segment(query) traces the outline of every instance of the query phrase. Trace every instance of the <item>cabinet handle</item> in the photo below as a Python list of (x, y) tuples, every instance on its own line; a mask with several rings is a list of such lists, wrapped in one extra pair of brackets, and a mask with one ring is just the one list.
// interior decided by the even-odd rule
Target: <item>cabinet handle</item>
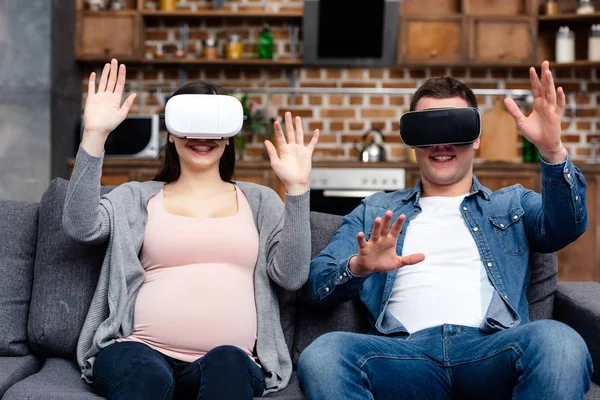
[(437, 57), (438, 53), (438, 50), (436, 49), (432, 49), (430, 53), (431, 58), (433, 58)]

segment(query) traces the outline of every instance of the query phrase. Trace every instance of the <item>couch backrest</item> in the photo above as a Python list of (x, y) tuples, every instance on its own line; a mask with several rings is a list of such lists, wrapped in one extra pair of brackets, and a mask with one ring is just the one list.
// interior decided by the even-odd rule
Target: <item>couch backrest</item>
[[(296, 326), (293, 353), (293, 360), (296, 365), (300, 353), (319, 336), (330, 331), (347, 331), (363, 333), (367, 331), (366, 321), (364, 309), (357, 296), (332, 310), (321, 310), (308, 307), (299, 299), (296, 305)], [(530, 257), (531, 267), (531, 281), (528, 294), (530, 316), (531, 320), (552, 318), (553, 302), (558, 270), (556, 253), (544, 254), (532, 253)], [(311, 212), (312, 255), (313, 257), (326, 247), (332, 236), (341, 224), (343, 217), (334, 215)]]
[(34, 203), (11, 201), (0, 201), (0, 323), (0, 356), (16, 357), (25, 355), (29, 353), (27, 333), (27, 320), (29, 309), (37, 238), (38, 222), (38, 204)]
[[(82, 244), (69, 238), (62, 229), (62, 212), (68, 182), (62, 179), (54, 179), (40, 202), (38, 239), (28, 329), (30, 345), (34, 352), (49, 356), (74, 357), (78, 338), (94, 292), (105, 252), (105, 246), (95, 246)], [(108, 190), (103, 188), (104, 193)]]

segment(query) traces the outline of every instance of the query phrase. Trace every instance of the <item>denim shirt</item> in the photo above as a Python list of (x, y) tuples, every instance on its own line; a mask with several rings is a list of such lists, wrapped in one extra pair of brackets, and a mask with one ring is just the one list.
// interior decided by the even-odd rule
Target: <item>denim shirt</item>
[[(460, 212), (477, 246), (483, 264), (495, 291), (480, 328), (484, 332), (492, 332), (513, 327), (529, 321), (528, 302), (526, 297), (530, 276), (529, 251), (544, 253), (555, 252), (572, 242), (585, 232), (588, 222), (586, 202), (586, 182), (582, 173), (568, 158), (561, 164), (551, 164), (541, 161), (542, 181), (542, 195), (516, 184), (494, 192), (480, 184), (474, 175), (471, 191), (460, 204)], [(393, 210), (393, 221), (402, 213), (407, 217), (397, 242), (397, 254), (401, 256), (407, 229), (412, 221), (420, 212), (421, 181), (416, 187), (389, 193), (377, 193), (364, 199), (354, 211), (346, 216), (328, 246), (312, 260), (309, 278), (303, 289), (303, 298), (313, 306), (332, 307), (353, 297), (357, 292), (367, 311), (370, 333), (379, 335), (408, 334), (404, 326), (386, 309), (398, 271), (377, 272), (367, 276), (353, 276), (348, 267), (349, 259), (358, 253), (357, 234), (363, 231), (368, 241), (375, 217), (383, 217), (386, 210)]]

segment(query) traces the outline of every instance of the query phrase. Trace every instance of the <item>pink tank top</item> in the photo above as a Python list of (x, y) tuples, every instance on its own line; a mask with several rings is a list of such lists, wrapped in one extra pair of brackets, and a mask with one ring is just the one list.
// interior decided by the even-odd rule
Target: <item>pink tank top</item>
[(222, 218), (198, 218), (174, 215), (165, 210), (162, 190), (148, 202), (148, 219), (140, 259), (145, 271), (145, 278), (136, 300), (133, 334), (119, 341), (138, 341), (170, 357), (187, 362), (193, 362), (217, 346), (232, 345), (239, 347), (251, 357), (256, 338), (257, 322), (254, 293), (254, 271), (257, 260), (259, 238), (250, 206), (243, 192), (236, 186), (238, 210), (235, 215)]

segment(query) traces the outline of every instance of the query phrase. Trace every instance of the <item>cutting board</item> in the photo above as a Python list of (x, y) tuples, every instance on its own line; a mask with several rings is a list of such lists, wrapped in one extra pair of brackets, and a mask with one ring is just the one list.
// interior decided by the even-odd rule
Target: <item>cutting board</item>
[(482, 131), (479, 156), (483, 161), (498, 161), (519, 162), (518, 145), (520, 138), (516, 124), (514, 120), (505, 108), (501, 96), (494, 99), (494, 108), (485, 111), (482, 115)]

